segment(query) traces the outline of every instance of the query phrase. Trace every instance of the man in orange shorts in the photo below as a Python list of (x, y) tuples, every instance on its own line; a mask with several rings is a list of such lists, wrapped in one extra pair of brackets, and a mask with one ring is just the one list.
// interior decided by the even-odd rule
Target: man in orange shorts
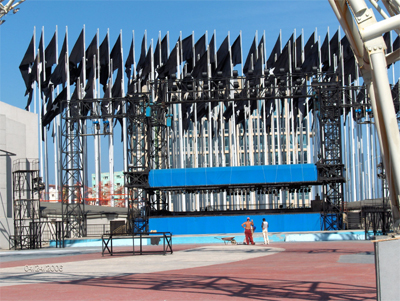
[(249, 245), (249, 243), (250, 241), (253, 246), (255, 244), (253, 240), (252, 233), (252, 226), (254, 226), (253, 222), (252, 220), (251, 222), (249, 217), (247, 217), (247, 221), (242, 224), (242, 226), (245, 230), (245, 233), (247, 245)]

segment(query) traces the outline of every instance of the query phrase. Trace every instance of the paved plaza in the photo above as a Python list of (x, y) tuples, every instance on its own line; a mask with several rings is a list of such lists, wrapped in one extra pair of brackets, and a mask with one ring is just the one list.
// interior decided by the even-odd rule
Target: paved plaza
[[(101, 247), (92, 247), (14, 251), (0, 251), (1, 265), (0, 300), (243, 300), (336, 300), (376, 300), (374, 253), (373, 243), (369, 241), (328, 241), (326, 242), (292, 242), (264, 244), (257, 244), (253, 246), (218, 243), (212, 244), (185, 244), (173, 246), (174, 253), (165, 255), (153, 253), (143, 255), (101, 255)], [(159, 251), (161, 246), (144, 246), (144, 251)], [(118, 247), (119, 251), (127, 250), (127, 247)]]

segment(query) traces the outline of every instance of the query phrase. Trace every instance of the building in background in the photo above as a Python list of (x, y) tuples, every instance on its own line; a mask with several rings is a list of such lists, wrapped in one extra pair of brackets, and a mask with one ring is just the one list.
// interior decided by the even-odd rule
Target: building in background
[(12, 106), (0, 101), (0, 200), (1, 204), (0, 215), (0, 249), (9, 249), (9, 236), (14, 234), (13, 209), (13, 172), (12, 168), (14, 160), (23, 159), (38, 159), (38, 115)]

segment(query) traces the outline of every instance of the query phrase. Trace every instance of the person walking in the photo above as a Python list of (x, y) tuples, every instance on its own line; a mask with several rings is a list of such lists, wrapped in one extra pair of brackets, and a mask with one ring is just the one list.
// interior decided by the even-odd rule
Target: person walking
[(262, 231), (264, 240), (264, 244), (269, 244), (268, 231), (268, 222), (264, 219), (266, 218), (263, 218), (262, 225)]
[(254, 225), (253, 221), (250, 221), (250, 217), (247, 217), (247, 221), (242, 224), (242, 226), (245, 230), (245, 232), (246, 242), (248, 246), (250, 241), (253, 246), (255, 244), (253, 240), (252, 233), (252, 226), (254, 226)]

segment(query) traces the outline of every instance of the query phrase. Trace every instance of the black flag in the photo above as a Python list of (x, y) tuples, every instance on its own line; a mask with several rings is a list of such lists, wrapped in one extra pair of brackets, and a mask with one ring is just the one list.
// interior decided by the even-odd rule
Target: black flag
[(178, 57), (177, 48), (177, 43), (171, 52), (171, 53), (166, 63), (161, 67), (157, 70), (160, 78), (161, 77), (162, 78), (166, 76), (170, 76), (171, 74), (175, 74), (177, 71), (177, 61)]
[[(257, 49), (256, 38), (254, 37), (253, 41), (251, 46), (247, 57), (245, 63), (243, 67), (243, 73), (246, 75), (249, 69), (253, 70), (254, 69), (254, 65), (256, 62), (258, 58), (257, 55)], [(251, 57), (253, 61), (252, 60), (253, 65), (249, 65), (251, 64)]]
[[(34, 36), (32, 36), (30, 43), (22, 60), (19, 66), (20, 71), (26, 87), (26, 95), (32, 91), (32, 84), (33, 82), (30, 77), (31, 70), (29, 69), (31, 68), (33, 64), (35, 59), (34, 52)], [(29, 106), (31, 101), (28, 101), (28, 103), (26, 107), (26, 110)]]
[(128, 54), (127, 59), (125, 65), (125, 72), (128, 79), (130, 80), (131, 76), (131, 67), (133, 64), (135, 60), (134, 55), (134, 43), (133, 38), (132, 40)]
[(120, 34), (111, 52), (110, 57), (112, 60), (113, 70), (111, 71), (115, 71), (117, 69), (121, 69), (122, 71), (122, 63), (123, 65), (122, 56), (122, 49), (121, 40), (121, 36)]
[(329, 66), (329, 33), (327, 33), (323, 43), (321, 47), (321, 62), (324, 68), (324, 70), (327, 70)]
[(235, 66), (242, 63), (242, 55), (241, 50), (242, 52), (241, 41), (241, 36), (239, 35), (234, 42), (231, 47), (231, 51), (232, 61), (233, 66)]
[(67, 78), (66, 73), (66, 61), (65, 61), (67, 53), (66, 51), (67, 39), (67, 35), (65, 35), (65, 36), (62, 48), (60, 53), (59, 60), (58, 64), (54, 70), (54, 71), (51, 76), (50, 81), (54, 86), (65, 83)]
[(206, 38), (205, 40), (206, 35), (204, 34), (196, 43), (194, 48), (196, 49), (193, 57), (187, 60), (187, 71), (190, 72), (192, 71), (193, 61), (194, 60), (195, 61), (194, 65), (196, 65), (198, 60), (200, 59), (205, 52), (206, 50)]
[(318, 49), (319, 51), (318, 45), (318, 41), (314, 43), (315, 39), (315, 33), (313, 33), (308, 40), (304, 48), (305, 59), (302, 65), (301, 66), (302, 71), (306, 72), (310, 72), (311, 71), (313, 67), (318, 67)]
[(207, 72), (207, 63), (208, 65), (207, 56), (207, 54), (208, 49), (201, 57), (199, 61), (197, 61), (192, 73), (193, 78), (200, 78), (202, 73), (205, 72)]
[(167, 62), (168, 58), (168, 35), (166, 34), (162, 40), (161, 43), (161, 63), (164, 64)]
[(100, 54), (100, 82), (103, 86), (103, 91), (105, 90), (107, 83), (108, 79), (110, 76), (110, 69), (109, 71), (110, 66), (110, 62), (109, 43), (109, 38), (108, 34), (107, 34), (100, 46), (99, 50)]
[(274, 47), (272, 50), (270, 55), (267, 61), (267, 66), (268, 68), (272, 68), (277, 58), (281, 53), (281, 35), (279, 35)]
[(139, 72), (144, 67), (144, 63), (146, 56), (146, 31), (145, 33), (142, 40), (141, 48), (141, 52), (140, 57), (138, 62), (136, 71)]
[(193, 35), (191, 35), (182, 40), (182, 52), (181, 50), (182, 56), (182, 62), (191, 59), (193, 56)]
[[(98, 55), (97, 52), (97, 38), (98, 40), (97, 33), (92, 40), (85, 53), (86, 61), (86, 74), (90, 74), (90, 73), (94, 67), (93, 64), (93, 57)], [(96, 62), (97, 60), (99, 58), (96, 58)]]
[(62, 112), (62, 100), (66, 100), (67, 92), (67, 88), (64, 88), (61, 92), (51, 104), (50, 106), (50, 101), (48, 104), (47, 111), (42, 120), (42, 126), (44, 127), (48, 125), (56, 116)]

